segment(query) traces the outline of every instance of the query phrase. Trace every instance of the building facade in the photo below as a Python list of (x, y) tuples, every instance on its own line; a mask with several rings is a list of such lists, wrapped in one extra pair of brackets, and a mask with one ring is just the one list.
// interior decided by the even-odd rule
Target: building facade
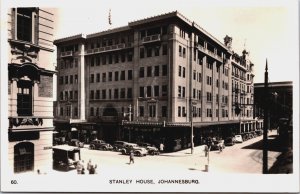
[(202, 143), (204, 138), (211, 136), (217, 136), (221, 137), (258, 130), (261, 126), (253, 118), (253, 66), (246, 51), (240, 56), (231, 49), (232, 38), (226, 37), (223, 44), (195, 23), (189, 20), (180, 13), (176, 11), (165, 14), (132, 22), (126, 26), (88, 35), (77, 35), (53, 41), (57, 48), (58, 80), (57, 92), (58, 96), (55, 113), (55, 127), (67, 138), (78, 138), (87, 142), (94, 138), (103, 139), (109, 142), (116, 140), (122, 140), (138, 142), (144, 141), (156, 144), (163, 142), (172, 150), (190, 146), (191, 138), (191, 123), (194, 127), (194, 141), (196, 145)]
[(52, 152), (51, 148), (52, 144), (53, 124), (53, 75), (55, 72), (54, 61), (50, 57), (54, 54), (53, 37), (54, 16), (51, 12), (51, 10), (39, 8), (13, 8), (8, 11), (8, 70), (8, 120), (9, 124), (8, 133), (8, 139), (9, 143), (8, 152), (8, 160), (13, 173), (18, 173), (30, 171), (43, 170), (52, 166)]
[[(293, 85), (292, 81), (285, 81), (283, 82), (272, 82), (268, 83), (269, 99), (269, 125), (271, 129), (273, 129), (277, 128), (279, 124), (279, 119), (284, 118), (288, 119), (291, 123), (292, 125), (293, 117)], [(264, 101), (263, 101), (266, 97), (264, 91), (265, 93), (264, 83), (256, 83), (254, 84), (255, 94), (255, 116), (259, 118), (263, 118), (264, 114)]]

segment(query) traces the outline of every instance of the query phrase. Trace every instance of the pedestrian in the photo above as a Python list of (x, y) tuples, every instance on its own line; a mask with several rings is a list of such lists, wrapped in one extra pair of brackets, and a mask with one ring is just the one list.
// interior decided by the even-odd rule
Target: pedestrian
[(87, 169), (89, 172), (92, 164), (92, 163), (91, 159), (89, 159), (89, 162), (87, 164)]
[(85, 168), (83, 166), (81, 173), (81, 174), (85, 174)]
[(131, 149), (129, 157), (130, 159), (129, 165), (130, 164), (132, 163), (130, 162), (134, 163), (134, 154), (132, 150)]
[(208, 155), (208, 152), (209, 150), (207, 145), (205, 145), (204, 149), (205, 153), (205, 157), (209, 156)]
[(82, 173), (83, 165), (81, 161), (79, 160), (77, 163), (76, 167), (77, 173), (77, 174), (81, 174)]
[(96, 170), (97, 166), (95, 163), (95, 165), (91, 165), (89, 170), (89, 174), (96, 174)]
[(221, 144), (217, 145), (219, 146), (219, 152), (222, 152), (222, 148), (223, 149)]
[(164, 144), (162, 143), (160, 143), (160, 152), (163, 152), (164, 150)]

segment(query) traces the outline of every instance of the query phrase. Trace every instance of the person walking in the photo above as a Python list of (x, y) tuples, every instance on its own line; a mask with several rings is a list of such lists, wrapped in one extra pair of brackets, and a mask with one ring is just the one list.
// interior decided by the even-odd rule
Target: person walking
[(83, 167), (83, 163), (79, 160), (76, 166), (77, 174), (81, 174), (82, 172)]
[(129, 156), (130, 161), (129, 164), (131, 164), (131, 162), (134, 163), (134, 154), (132, 150), (131, 149)]
[(209, 149), (207, 145), (206, 144), (204, 148), (205, 156), (206, 158), (208, 155), (208, 153)]
[(160, 152), (163, 152), (164, 150), (164, 144), (162, 143), (160, 143)]
[(87, 171), (90, 171), (92, 164), (92, 162), (90, 158), (89, 161), (87, 164)]

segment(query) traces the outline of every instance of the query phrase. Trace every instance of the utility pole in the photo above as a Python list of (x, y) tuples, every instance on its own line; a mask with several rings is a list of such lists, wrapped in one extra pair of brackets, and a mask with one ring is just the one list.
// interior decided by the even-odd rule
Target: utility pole
[(268, 132), (269, 108), (269, 101), (268, 76), (268, 64), (266, 59), (265, 75), (264, 86), (264, 100), (265, 98), (264, 105), (264, 120), (263, 137), (263, 174), (268, 174), (268, 136)]

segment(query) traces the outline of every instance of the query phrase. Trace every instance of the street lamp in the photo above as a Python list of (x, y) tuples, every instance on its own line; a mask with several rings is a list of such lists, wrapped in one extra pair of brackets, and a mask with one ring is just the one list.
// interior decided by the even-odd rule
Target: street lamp
[(192, 128), (194, 128), (193, 121), (193, 108), (197, 103), (191, 99), (190, 100), (190, 114), (191, 130), (191, 154), (193, 154), (194, 148), (194, 140), (193, 142), (194, 136), (194, 132), (193, 134), (194, 129)]

